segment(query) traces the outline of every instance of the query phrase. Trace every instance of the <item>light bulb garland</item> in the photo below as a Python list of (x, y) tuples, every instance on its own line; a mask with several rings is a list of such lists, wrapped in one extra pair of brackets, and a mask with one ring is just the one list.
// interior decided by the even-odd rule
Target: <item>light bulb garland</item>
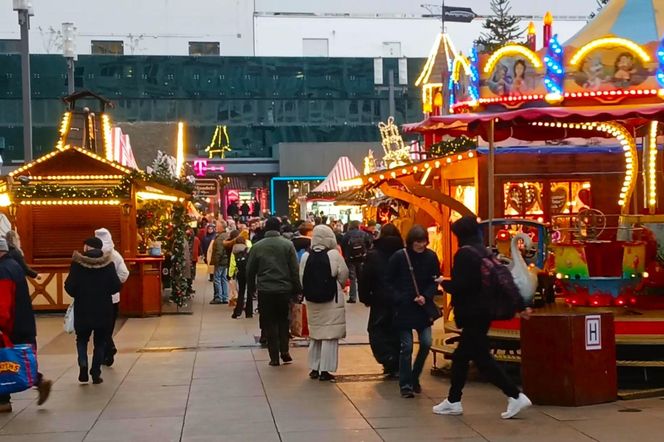
[(550, 40), (544, 60), (546, 67), (546, 75), (544, 79), (545, 86), (547, 90), (547, 101), (554, 102), (563, 100), (562, 99), (564, 80), (563, 55), (563, 49), (560, 45), (556, 33)]
[(658, 65), (656, 73), (656, 77), (659, 85), (664, 87), (664, 37), (661, 41), (659, 46), (657, 50), (657, 55)]
[(619, 196), (618, 204), (621, 208), (621, 214), (627, 214), (629, 207), (629, 202), (634, 191), (636, 183), (634, 177), (638, 176), (638, 154), (635, 139), (625, 127), (615, 122), (596, 122), (574, 123), (550, 122), (534, 122), (529, 124), (534, 126), (593, 131), (606, 133), (617, 139), (620, 143), (623, 149), (625, 158), (625, 176)]

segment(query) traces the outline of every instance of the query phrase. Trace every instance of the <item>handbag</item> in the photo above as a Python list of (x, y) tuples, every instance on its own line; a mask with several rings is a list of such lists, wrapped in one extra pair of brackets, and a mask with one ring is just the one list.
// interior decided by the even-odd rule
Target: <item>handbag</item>
[(68, 306), (68, 308), (64, 317), (64, 323), (63, 328), (65, 332), (69, 334), (74, 333), (75, 330), (74, 325), (74, 303), (73, 303)]
[[(433, 302), (435, 301), (425, 298), (425, 303), (421, 306), (424, 310), (431, 323), (433, 323), (438, 319), (442, 317), (442, 313), (440, 308)], [(412, 281), (417, 295), (420, 295), (420, 291), (415, 277), (413, 268), (412, 263), (409, 256), (406, 247), (403, 250), (409, 269)]]
[(307, 312), (306, 305), (301, 303), (293, 303), (291, 306), (291, 311), (290, 332), (292, 336), (297, 337), (308, 337), (309, 335)]
[(37, 364), (36, 354), (32, 345), (27, 344), (13, 345), (6, 334), (2, 333), (2, 339), (5, 346), (0, 349), (0, 394), (5, 395), (24, 391), (34, 386), (38, 379)]

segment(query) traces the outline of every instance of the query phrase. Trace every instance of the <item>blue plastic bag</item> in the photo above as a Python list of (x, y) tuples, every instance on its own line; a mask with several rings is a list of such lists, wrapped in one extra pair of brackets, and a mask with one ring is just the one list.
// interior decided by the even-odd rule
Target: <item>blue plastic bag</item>
[(35, 385), (37, 381), (37, 360), (35, 352), (32, 346), (27, 344), (21, 344), (8, 347), (0, 348), (0, 394), (8, 394), (20, 392), (28, 389)]

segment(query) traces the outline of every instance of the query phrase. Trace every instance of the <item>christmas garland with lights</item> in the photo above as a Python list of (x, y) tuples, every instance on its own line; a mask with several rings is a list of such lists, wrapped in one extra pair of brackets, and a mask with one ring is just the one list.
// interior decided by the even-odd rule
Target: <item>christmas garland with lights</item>
[(170, 300), (179, 307), (183, 307), (190, 298), (188, 291), (188, 279), (185, 273), (187, 265), (184, 247), (188, 247), (188, 242), (186, 237), (187, 221), (188, 216), (185, 206), (181, 204), (177, 204), (173, 207), (172, 218), (172, 233), (170, 246), (171, 254), (171, 291)]
[(40, 184), (16, 187), (14, 193), (15, 197), (21, 199), (35, 198), (38, 199), (53, 198), (64, 199), (89, 199), (112, 198), (119, 199), (128, 198), (131, 193), (131, 183), (128, 179), (124, 178), (120, 184), (116, 186), (106, 187), (75, 186), (55, 184)]
[(475, 139), (462, 136), (461, 137), (449, 140), (445, 140), (438, 143), (433, 144), (430, 149), (430, 154), (437, 156), (446, 156), (465, 152), (471, 150), (477, 149), (477, 142)]

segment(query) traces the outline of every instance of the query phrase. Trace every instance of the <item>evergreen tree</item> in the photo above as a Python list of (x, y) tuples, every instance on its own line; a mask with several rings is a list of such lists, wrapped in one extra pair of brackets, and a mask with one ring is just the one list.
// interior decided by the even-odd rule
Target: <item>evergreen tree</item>
[(479, 38), (476, 42), (481, 52), (487, 53), (491, 53), (507, 43), (516, 42), (524, 34), (525, 29), (519, 29), (520, 18), (511, 14), (510, 0), (491, 0), (491, 9), (493, 13), (492, 17), (487, 18), (483, 25), (486, 32), (481, 33)]
[(596, 0), (597, 6), (597, 10), (593, 12), (589, 15), (589, 19), (591, 19), (591, 20), (596, 17), (596, 15), (600, 12), (602, 8), (608, 4), (610, 0)]

